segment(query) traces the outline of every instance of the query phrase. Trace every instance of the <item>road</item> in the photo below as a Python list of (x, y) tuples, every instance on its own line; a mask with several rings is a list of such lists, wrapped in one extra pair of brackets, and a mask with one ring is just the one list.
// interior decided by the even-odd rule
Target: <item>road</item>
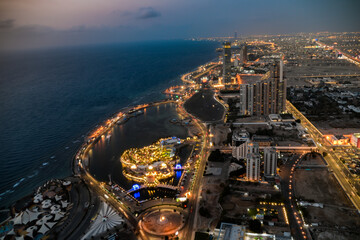
[(358, 183), (353, 178), (349, 171), (340, 160), (333, 152), (332, 147), (329, 143), (324, 137), (323, 135), (313, 124), (288, 101), (287, 102), (286, 107), (289, 112), (293, 114), (293, 116), (301, 120), (301, 125), (307, 130), (311, 137), (315, 142), (320, 152), (326, 152), (327, 156), (324, 157), (329, 166), (333, 171), (334, 175), (345, 192), (350, 200), (356, 208), (358, 210), (360, 210), (360, 198), (358, 194), (358, 190), (353, 186), (358, 186)]
[(193, 186), (193, 188), (191, 191), (191, 195), (189, 199), (188, 207), (189, 211), (188, 220), (187, 224), (181, 232), (180, 236), (183, 239), (193, 239), (194, 226), (197, 210), (197, 205), (199, 197), (200, 184), (202, 179), (203, 173), (205, 169), (206, 162), (209, 152), (207, 147), (209, 144), (209, 134), (208, 136), (206, 125), (205, 125), (185, 111), (184, 107), (180, 107), (181, 111), (185, 114), (192, 117), (194, 120), (194, 122), (201, 131), (203, 138), (198, 169), (197, 169)]
[(281, 191), (284, 198), (285, 207), (287, 212), (290, 226), (292, 231), (292, 235), (297, 239), (311, 239), (310, 233), (304, 225), (301, 215), (298, 211), (296, 207), (297, 206), (296, 201), (293, 197), (293, 177), (296, 166), (303, 156), (304, 155), (295, 155), (285, 163), (285, 164), (281, 166), (281, 170), (280, 174), (281, 178)]
[[(196, 79), (195, 80), (200, 77), (204, 75), (217, 66), (219, 66), (219, 64), (213, 63), (212, 63), (213, 65), (208, 68), (203, 72), (202, 72), (197, 75), (192, 77), (192, 79)], [(182, 81), (187, 83), (191, 84), (195, 83), (194, 80), (187, 80), (187, 77), (192, 74), (193, 74), (193, 72), (189, 72), (191, 73), (184, 74), (181, 78)]]
[[(360, 60), (357, 59), (345, 52), (340, 49), (336, 48), (334, 48), (332, 49), (343, 54), (344, 57), (345, 55), (345, 59), (355, 64), (360, 67)], [(330, 47), (325, 44), (319, 41), (316, 41), (317, 44), (322, 47)]]

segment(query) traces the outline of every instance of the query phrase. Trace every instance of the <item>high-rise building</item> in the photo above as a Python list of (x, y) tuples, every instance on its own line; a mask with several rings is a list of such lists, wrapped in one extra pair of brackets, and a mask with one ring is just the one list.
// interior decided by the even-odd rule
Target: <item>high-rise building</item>
[(239, 66), (239, 59), (236, 57), (235, 56), (234, 62), (234, 66), (237, 67)]
[(259, 154), (259, 144), (255, 142), (249, 142), (248, 145), (248, 153), (253, 154)]
[(274, 105), (275, 109), (275, 113), (280, 113), (285, 111), (286, 107), (286, 92), (287, 86), (286, 79), (284, 79), (283, 72), (283, 61), (280, 59), (276, 59), (278, 60), (275, 60), (272, 66), (270, 73), (271, 74), (270, 79), (273, 79), (274, 83), (274, 87), (273, 89), (275, 93), (273, 98), (275, 101)]
[(233, 132), (232, 141), (232, 156), (237, 159), (245, 159), (248, 153), (248, 144), (250, 140), (249, 139), (249, 133), (245, 130), (237, 130)]
[(264, 175), (267, 176), (275, 176), (277, 172), (277, 153), (275, 148), (273, 147), (267, 147), (265, 148), (264, 149)]
[(240, 59), (241, 63), (247, 63), (247, 46), (248, 45), (244, 44), (241, 49), (240, 54)]
[(246, 178), (251, 181), (256, 181), (260, 180), (260, 154), (250, 153), (247, 155), (246, 174)]
[(240, 85), (240, 115), (261, 115), (276, 114), (284, 112), (286, 108), (286, 80), (283, 76), (283, 65), (282, 60), (276, 60), (271, 66), (270, 72), (261, 79), (253, 82), (244, 83)]
[(223, 59), (223, 82), (224, 84), (231, 83), (231, 43), (229, 42), (224, 42), (223, 45), (223, 54), (224, 52)]
[(247, 161), (246, 168), (246, 175), (247, 179), (252, 181), (256, 181), (260, 180), (260, 166), (261, 162), (260, 161), (259, 146), (257, 143), (251, 142), (247, 142), (247, 148), (246, 163)]

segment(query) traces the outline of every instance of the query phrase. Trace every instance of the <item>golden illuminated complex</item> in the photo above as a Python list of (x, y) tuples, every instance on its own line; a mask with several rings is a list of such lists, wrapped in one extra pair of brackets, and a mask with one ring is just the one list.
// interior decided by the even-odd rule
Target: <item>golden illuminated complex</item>
[(121, 159), (122, 164), (123, 168), (123, 172), (124, 176), (131, 180), (139, 182), (148, 183), (159, 183), (159, 180), (170, 178), (174, 175), (173, 166), (178, 162), (179, 158), (175, 154), (175, 150), (174, 146), (181, 143), (181, 140), (178, 138), (172, 137), (174, 138), (167, 138), (161, 139), (152, 145), (141, 148), (132, 148), (127, 150), (122, 154)]

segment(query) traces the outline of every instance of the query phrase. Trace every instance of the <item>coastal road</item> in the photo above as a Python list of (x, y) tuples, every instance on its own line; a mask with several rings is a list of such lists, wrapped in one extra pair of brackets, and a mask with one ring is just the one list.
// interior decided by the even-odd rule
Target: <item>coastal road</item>
[(209, 147), (209, 137), (205, 126), (203, 126), (202, 131), (204, 138), (201, 154), (200, 152), (200, 164), (198, 168), (196, 178), (195, 180), (193, 189), (191, 193), (191, 198), (189, 202), (190, 211), (187, 224), (183, 232), (183, 239), (194, 239), (194, 235), (196, 228), (196, 222), (198, 211), (198, 207), (200, 191), (201, 182), (205, 168), (207, 159), (209, 154), (208, 145)]
[[(81, 166), (84, 162), (84, 157), (91, 148), (98, 138), (105, 134), (119, 121), (121, 121), (122, 117), (114, 117), (114, 118), (107, 120), (103, 126), (98, 128), (99, 129), (89, 142), (83, 145), (82, 146), (80, 151), (74, 156), (74, 173), (82, 178), (93, 191), (100, 196), (115, 209), (121, 213), (134, 229), (138, 229), (138, 219), (133, 215), (128, 206), (122, 202), (116, 199), (108, 192), (104, 188), (100, 182), (99, 182), (87, 171), (86, 166)], [(207, 129), (205, 124), (191, 116), (180, 104), (181, 111), (186, 115), (193, 118), (194, 122), (202, 133), (203, 143), (200, 156), (197, 172), (195, 176), (193, 188), (191, 194), (189, 205), (190, 211), (189, 221), (186, 228), (183, 232), (185, 237), (181, 239), (191, 239), (194, 225), (194, 215), (196, 212), (196, 204), (198, 201), (199, 191), (201, 179), (203, 174), (208, 153), (207, 147), (209, 143), (209, 137), (207, 133)], [(152, 106), (168, 102), (175, 102), (171, 100), (157, 103), (131, 108), (139, 110), (151, 105)], [(195, 77), (199, 77), (205, 74), (218, 65), (214, 64)], [(214, 109), (216, 104), (223, 106), (215, 100), (214, 100), (212, 92), (211, 98), (214, 102), (213, 107)], [(126, 111), (130, 111), (129, 107), (122, 113), (127, 113)], [(82, 159), (79, 165), (77, 159)], [(123, 116), (120, 112), (117, 116)], [(182, 79), (185, 79), (184, 75)]]
[(192, 74), (194, 73), (192, 72), (182, 75), (181, 80), (184, 82), (191, 84), (193, 84), (196, 79), (202, 76), (210, 71), (214, 68), (220, 65), (218, 64), (214, 62), (215, 63), (209, 63), (214, 65), (212, 65), (204, 71), (193, 77), (191, 78), (195, 80), (187, 80), (187, 77)]
[(186, 102), (184, 99), (185, 102), (179, 106), (179, 111), (186, 116), (193, 118), (193, 121), (197, 128), (201, 130), (201, 133), (203, 137), (201, 151), (199, 155), (200, 159), (200, 162), (196, 173), (192, 191), (189, 200), (188, 206), (189, 210), (189, 214), (186, 226), (184, 228), (181, 232), (179, 236), (182, 239), (194, 239), (194, 233), (196, 226), (196, 220), (198, 211), (197, 206), (199, 201), (199, 197), (200, 189), (201, 182), (205, 168), (207, 159), (209, 154), (209, 140), (210, 142), (209, 136), (206, 125), (192, 115), (187, 110), (184, 106)]

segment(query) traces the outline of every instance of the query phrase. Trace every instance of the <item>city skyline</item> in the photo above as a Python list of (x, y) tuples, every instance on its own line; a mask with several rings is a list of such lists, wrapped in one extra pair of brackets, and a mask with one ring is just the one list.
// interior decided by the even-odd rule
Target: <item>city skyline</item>
[(272, 1), (259, 0), (255, 1), (228, 1), (224, 3), (216, 1), (164, 1), (160, 0), (146, 1), (120, 1), (112, 0), (104, 3), (97, 0), (85, 1), (50, 1), (34, 0), (31, 4), (23, 0), (10, 1), (5, 0), (0, 3), (0, 37), (0, 49), (38, 48), (43, 47), (124, 42), (151, 40), (160, 40), (207, 37), (234, 36), (234, 31), (239, 36), (251, 34), (279, 34), (300, 32), (337, 31), (359, 31), (360, 18), (356, 11), (360, 6), (360, 2), (351, 0), (343, 1), (330, 0), (306, 1), (286, 1), (282, 0)]
[(89, 240), (94, 239), (121, 240), (291, 240), (358, 239), (360, 235), (360, 50), (360, 1), (304, 0), (230, 0), (223, 2), (212, 0), (106, 0), (2, 0), (0, 4), (0, 148), (1, 177), (0, 188), (0, 238), (4, 240), (27, 239)]

